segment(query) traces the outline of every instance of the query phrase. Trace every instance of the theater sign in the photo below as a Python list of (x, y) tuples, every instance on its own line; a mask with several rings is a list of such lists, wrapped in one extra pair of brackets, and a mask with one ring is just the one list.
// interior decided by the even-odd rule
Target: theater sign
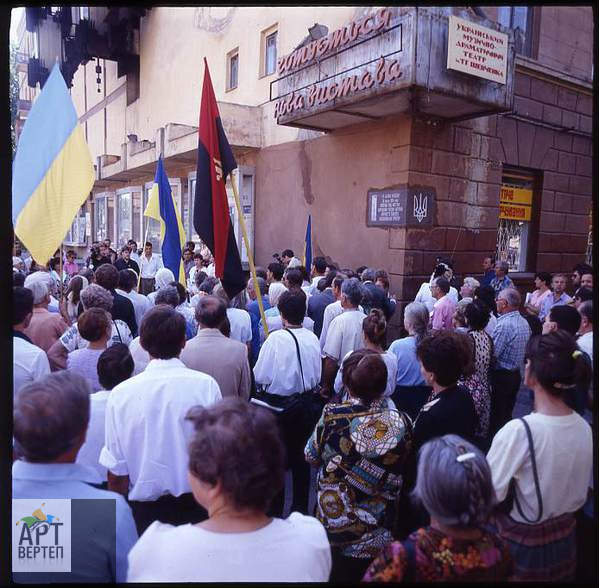
[[(461, 34), (469, 29), (487, 31), (488, 38), (503, 39), (501, 83), (479, 76), (467, 75), (482, 71), (475, 66), (459, 70), (452, 65), (456, 42), (453, 33), (450, 46), (450, 22), (454, 24), (456, 10), (463, 15), (464, 11), (451, 8), (373, 7), (368, 14), (320, 38), (307, 43), (279, 59), (277, 66), (277, 79), (271, 83), (271, 100), (274, 104), (274, 116), (279, 124), (324, 130), (329, 130), (408, 111), (441, 118), (481, 116), (510, 109), (512, 104), (513, 66), (513, 38), (507, 33), (461, 19)], [(485, 23), (499, 29), (495, 23)]]

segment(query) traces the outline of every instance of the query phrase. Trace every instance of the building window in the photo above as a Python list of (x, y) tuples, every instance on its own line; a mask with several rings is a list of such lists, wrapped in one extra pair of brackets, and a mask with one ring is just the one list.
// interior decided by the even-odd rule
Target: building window
[(125, 245), (133, 237), (132, 206), (132, 192), (117, 193), (116, 200), (117, 213), (116, 220), (116, 240), (115, 247), (119, 248)]
[(227, 85), (226, 90), (228, 91), (237, 88), (238, 84), (238, 78), (239, 56), (238, 49), (236, 49), (227, 54)]
[(533, 7), (525, 6), (502, 6), (498, 8), (498, 21), (501, 25), (515, 30), (515, 49), (518, 54), (528, 57), (533, 57), (533, 16), (534, 12)]
[(261, 76), (267, 76), (272, 74), (276, 71), (277, 53), (277, 41), (278, 31), (277, 31), (276, 25), (262, 32), (261, 39)]
[(523, 173), (519, 171), (504, 171), (500, 196), (500, 205), (499, 223), (496, 250), (496, 260), (508, 261), (510, 271), (523, 272), (528, 270), (529, 251), (532, 238), (531, 234), (533, 217), (535, 177), (530, 174)]
[(94, 205), (95, 207), (95, 213), (94, 215), (95, 223), (94, 241), (98, 242), (108, 237), (108, 200), (106, 196), (99, 197), (96, 197)]
[(67, 245), (85, 245), (86, 241), (86, 224), (85, 207), (81, 207), (78, 212), (74, 220), (65, 237), (64, 242)]
[(79, 19), (81, 20), (85, 19), (89, 20), (89, 7), (79, 7)]

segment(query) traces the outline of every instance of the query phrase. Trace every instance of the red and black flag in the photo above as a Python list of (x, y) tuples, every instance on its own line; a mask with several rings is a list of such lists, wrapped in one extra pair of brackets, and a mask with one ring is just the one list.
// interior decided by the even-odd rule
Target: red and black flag
[(220, 278), (224, 288), (231, 299), (245, 287), (245, 279), (232, 223), (230, 218), (225, 183), (228, 175), (238, 167), (223, 129), (206, 59), (204, 58), (205, 69), (200, 110), (198, 153), (193, 222), (196, 232), (214, 256), (215, 272), (216, 277)]

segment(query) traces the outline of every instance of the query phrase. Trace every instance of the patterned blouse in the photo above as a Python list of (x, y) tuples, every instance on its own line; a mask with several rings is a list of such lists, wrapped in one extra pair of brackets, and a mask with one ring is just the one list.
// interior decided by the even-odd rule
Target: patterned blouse
[(326, 405), (304, 452), (309, 463), (320, 466), (317, 477), (317, 496), (316, 515), (326, 528), (331, 546), (340, 548), (346, 557), (373, 559), (393, 538), (391, 534), (395, 513), (395, 503), (402, 488), (404, 470), (412, 445), (412, 422), (406, 414), (389, 408), (384, 398), (371, 403), (367, 408), (355, 399), (338, 404), (330, 403)]
[(459, 383), (467, 387), (471, 394), (474, 402), (477, 419), (476, 437), (486, 438), (489, 434), (491, 402), (489, 376), (489, 372), (493, 355), (493, 339), (483, 330), (470, 331), (469, 334), (473, 341), (474, 349), (475, 369), (473, 374), (467, 378), (461, 379)]
[(423, 582), (446, 581), (465, 581), (488, 582), (506, 581), (512, 570), (512, 563), (508, 548), (498, 536), (481, 529), (481, 536), (474, 540), (457, 539), (429, 526), (412, 533), (405, 542), (391, 542), (369, 567), (363, 579), (366, 582), (397, 582), (406, 581)]

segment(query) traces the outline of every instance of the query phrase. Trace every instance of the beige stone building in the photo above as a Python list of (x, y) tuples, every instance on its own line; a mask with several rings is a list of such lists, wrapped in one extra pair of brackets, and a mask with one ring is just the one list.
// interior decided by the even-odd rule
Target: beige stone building
[[(188, 237), (198, 240), (191, 222), (204, 56), (208, 61), (224, 127), (239, 164), (238, 182), (257, 264), (269, 264), (272, 254), (286, 248), (301, 251), (308, 213), (312, 215), (314, 255), (323, 255), (347, 268), (364, 264), (387, 268), (391, 275), (391, 288), (401, 302), (411, 300), (423, 279), (427, 279), (438, 255), (452, 258), (460, 275), (480, 274), (483, 253), (495, 253), (509, 262), (517, 284), (528, 285), (536, 271), (568, 270), (585, 257), (589, 239), (589, 214), (591, 206), (592, 8), (555, 6), (459, 8), (346, 7), (212, 7), (101, 8), (27, 9), (27, 26), (21, 25), (21, 51), (34, 58), (23, 69), (29, 83), (44, 80), (53, 51), (63, 54), (61, 63), (96, 166), (96, 184), (66, 240), (83, 255), (91, 242), (108, 237), (119, 246), (128, 239), (157, 241), (157, 226), (148, 226), (142, 215), (158, 157), (162, 153)], [(231, 198), (231, 210), (237, 235), (240, 224)], [(22, 99), (33, 91), (24, 83)]]

